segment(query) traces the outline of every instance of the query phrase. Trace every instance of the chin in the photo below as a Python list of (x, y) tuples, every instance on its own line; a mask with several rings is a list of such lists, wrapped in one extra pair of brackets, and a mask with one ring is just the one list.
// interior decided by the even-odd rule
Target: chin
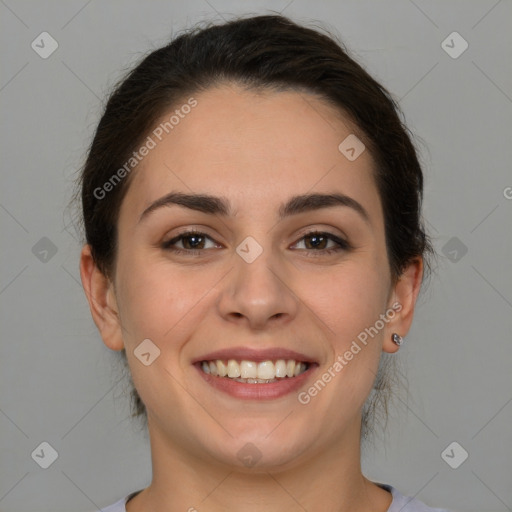
[(291, 468), (298, 463), (308, 444), (304, 438), (296, 439), (288, 436), (285, 428), (282, 432), (269, 434), (271, 429), (259, 434), (246, 432), (242, 435), (232, 438), (219, 450), (219, 445), (209, 453), (220, 462), (241, 471), (250, 473), (283, 471)]

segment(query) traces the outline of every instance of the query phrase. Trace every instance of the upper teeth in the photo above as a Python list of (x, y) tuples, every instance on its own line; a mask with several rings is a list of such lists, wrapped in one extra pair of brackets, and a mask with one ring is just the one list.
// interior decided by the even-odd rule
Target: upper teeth
[(276, 360), (275, 362), (270, 360), (258, 362), (243, 360), (239, 362), (233, 359), (231, 359), (226, 362), (222, 360), (208, 361), (203, 361), (201, 366), (203, 371), (214, 376), (234, 378), (271, 380), (271, 379), (297, 376), (305, 371), (307, 367), (306, 363), (293, 360)]

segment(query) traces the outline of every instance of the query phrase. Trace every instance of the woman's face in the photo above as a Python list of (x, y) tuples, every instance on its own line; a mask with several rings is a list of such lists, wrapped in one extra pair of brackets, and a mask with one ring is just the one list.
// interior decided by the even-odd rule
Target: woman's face
[[(373, 162), (368, 150), (361, 151), (351, 138), (339, 150), (339, 146), (355, 129), (315, 96), (294, 92), (248, 92), (230, 84), (195, 95), (198, 104), (165, 135), (138, 165), (119, 213), (116, 270), (108, 304), (113, 313), (101, 329), (106, 344), (113, 349), (125, 348), (136, 388), (147, 408), (150, 432), (154, 443), (203, 462), (262, 468), (289, 467), (328, 450), (358, 449), (361, 409), (372, 387), (382, 350), (397, 350), (390, 340), (393, 331), (405, 335), (410, 319), (397, 304), (411, 295), (411, 288), (392, 284), (386, 250), (382, 206), (372, 173)], [(170, 194), (210, 196), (211, 200), (187, 201), (189, 207), (173, 203)], [(233, 378), (204, 373), (202, 361), (209, 361), (219, 373), (225, 364)], [(248, 377), (279, 378), (274, 382), (241, 382), (234, 380), (240, 370)], [(307, 370), (296, 376), (292, 368), (291, 360), (307, 364)], [(177, 237), (190, 230), (201, 233), (183, 238)]]

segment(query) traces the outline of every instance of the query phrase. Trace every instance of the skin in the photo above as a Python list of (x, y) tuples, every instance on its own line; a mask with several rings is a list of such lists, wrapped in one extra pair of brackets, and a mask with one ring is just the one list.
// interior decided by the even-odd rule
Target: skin
[[(371, 389), (381, 353), (398, 351), (390, 336), (395, 332), (405, 336), (410, 328), (422, 274), (421, 257), (410, 264), (396, 283), (392, 280), (386, 250), (382, 207), (372, 172), (374, 160), (366, 150), (352, 163), (339, 152), (338, 144), (357, 129), (314, 95), (295, 92), (256, 92), (225, 84), (195, 96), (199, 104), (143, 160), (134, 173), (120, 211), (118, 252), (113, 280), (107, 279), (97, 268), (86, 245), (81, 254), (81, 277), (94, 320), (107, 347), (117, 351), (125, 348), (134, 383), (147, 409), (153, 468), (152, 484), (127, 504), (128, 512), (148, 510), (255, 511), (309, 510), (316, 511), (386, 512), (392, 495), (362, 476), (360, 464), (361, 409)], [(357, 336), (398, 300), (403, 308), (306, 406), (299, 403), (296, 392), (274, 400), (243, 400), (226, 395), (208, 386), (191, 363), (193, 359), (217, 349), (239, 346), (255, 348), (281, 347), (303, 352), (319, 362), (314, 375), (302, 389), (307, 389), (348, 349)], [(235, 216), (213, 216), (174, 205), (157, 209), (140, 221), (140, 214), (154, 201), (172, 191), (203, 193), (224, 197), (232, 203)], [(311, 192), (342, 193), (358, 201), (368, 213), (368, 222), (351, 207), (339, 206), (301, 213), (278, 221), (278, 207), (292, 196)], [(208, 234), (199, 256), (178, 255), (160, 245), (188, 227)], [(337, 247), (332, 240), (317, 249), (305, 235), (311, 229), (328, 232), (348, 240), (353, 248), (325, 255), (325, 248)], [(161, 349), (160, 357), (145, 367), (132, 352), (147, 337)], [(264, 250), (250, 265), (236, 253), (236, 247), (250, 235)], [(262, 457), (253, 468), (245, 467), (236, 454), (249, 441), (257, 447)], [(190, 249), (189, 240), (180, 240), (175, 247)]]

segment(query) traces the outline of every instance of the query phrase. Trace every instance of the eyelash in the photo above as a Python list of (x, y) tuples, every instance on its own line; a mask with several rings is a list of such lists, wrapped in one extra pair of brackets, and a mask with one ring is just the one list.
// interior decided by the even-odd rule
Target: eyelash
[[(299, 241), (305, 238), (315, 236), (321, 236), (335, 242), (339, 246), (332, 248), (319, 250), (309, 249), (303, 249), (306, 251), (312, 253), (310, 257), (316, 257), (328, 255), (342, 251), (349, 251), (352, 247), (348, 242), (328, 232), (314, 230), (303, 234)], [(173, 245), (182, 239), (197, 236), (204, 237), (212, 241), (215, 241), (205, 233), (197, 231), (187, 231), (182, 233), (170, 240), (162, 243), (162, 248), (173, 252), (176, 254), (182, 254), (192, 256), (199, 256), (208, 249), (181, 249), (173, 247)]]

